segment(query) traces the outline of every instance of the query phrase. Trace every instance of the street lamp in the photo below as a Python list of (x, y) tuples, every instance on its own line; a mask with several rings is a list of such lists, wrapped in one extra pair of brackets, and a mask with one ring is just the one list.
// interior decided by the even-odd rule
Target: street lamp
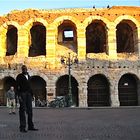
[(68, 88), (68, 96), (67, 101), (68, 107), (72, 106), (73, 105), (72, 94), (71, 79), (71, 65), (76, 64), (78, 64), (78, 60), (77, 56), (71, 58), (71, 54), (69, 53), (68, 52), (68, 57), (61, 56), (61, 64), (64, 64), (68, 66), (68, 73), (69, 77)]

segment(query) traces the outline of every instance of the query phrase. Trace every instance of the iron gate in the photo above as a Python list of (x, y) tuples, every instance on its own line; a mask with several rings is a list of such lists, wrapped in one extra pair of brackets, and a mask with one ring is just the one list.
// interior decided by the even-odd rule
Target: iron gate
[(136, 81), (133, 76), (127, 74), (125, 75), (120, 79), (119, 84), (118, 90), (119, 92), (119, 96), (120, 106), (134, 106), (138, 104), (137, 97), (137, 85)]
[(89, 107), (94, 106), (108, 106), (109, 104), (109, 85), (107, 80), (104, 76), (100, 75), (96, 75), (92, 77), (91, 77), (88, 83), (88, 105)]

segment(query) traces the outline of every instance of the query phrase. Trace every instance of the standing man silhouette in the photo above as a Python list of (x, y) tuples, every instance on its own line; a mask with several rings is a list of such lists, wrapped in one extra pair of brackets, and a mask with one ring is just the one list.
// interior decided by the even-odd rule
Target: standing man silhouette
[(27, 71), (27, 69), (26, 65), (24, 65), (20, 68), (22, 69), (22, 73), (18, 74), (17, 79), (16, 77), (17, 85), (17, 92), (19, 100), (20, 105), (19, 112), (20, 125), (19, 129), (20, 127), (20, 132), (26, 133), (27, 132), (26, 127), (26, 113), (28, 117), (28, 119), (27, 117), (28, 123), (28, 130), (35, 131), (39, 130), (35, 128), (32, 120), (33, 116), (32, 109), (32, 98), (33, 96), (32, 91), (30, 85), (30, 77)]

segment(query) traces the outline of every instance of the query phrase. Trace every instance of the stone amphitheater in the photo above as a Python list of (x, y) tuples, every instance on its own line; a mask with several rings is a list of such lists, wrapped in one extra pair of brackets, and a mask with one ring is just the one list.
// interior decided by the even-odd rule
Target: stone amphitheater
[[(76, 107), (94, 107), (109, 106), (113, 107), (126, 106), (138, 106), (140, 103), (140, 64), (139, 60), (140, 52), (140, 7), (135, 7), (115, 6), (110, 8), (64, 9), (40, 10), (36, 9), (16, 10), (12, 11), (6, 15), (0, 16), (0, 94), (0, 105), (6, 105), (6, 92), (9, 88), (12, 85), (16, 87), (16, 77), (21, 71), (21, 67), (23, 64), (27, 65), (31, 78), (30, 82), (34, 93), (35, 99), (46, 100), (50, 101), (57, 96), (66, 96), (69, 92), (69, 75), (68, 70), (70, 68), (71, 76), (71, 86), (73, 105)], [(63, 57), (65, 61), (65, 64), (60, 63)], [(71, 67), (67, 65), (69, 59), (71, 63)], [(78, 63), (74, 63), (74, 59), (78, 61)]]

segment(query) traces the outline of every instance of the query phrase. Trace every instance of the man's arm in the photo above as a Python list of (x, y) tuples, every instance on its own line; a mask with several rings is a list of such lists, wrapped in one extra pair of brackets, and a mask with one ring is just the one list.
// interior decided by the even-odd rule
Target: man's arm
[(20, 77), (20, 74), (19, 74), (16, 79), (16, 84), (17, 82), (16, 87), (17, 85), (16, 90), (16, 95), (21, 103), (22, 101), (20, 90), (20, 82), (22, 81)]

